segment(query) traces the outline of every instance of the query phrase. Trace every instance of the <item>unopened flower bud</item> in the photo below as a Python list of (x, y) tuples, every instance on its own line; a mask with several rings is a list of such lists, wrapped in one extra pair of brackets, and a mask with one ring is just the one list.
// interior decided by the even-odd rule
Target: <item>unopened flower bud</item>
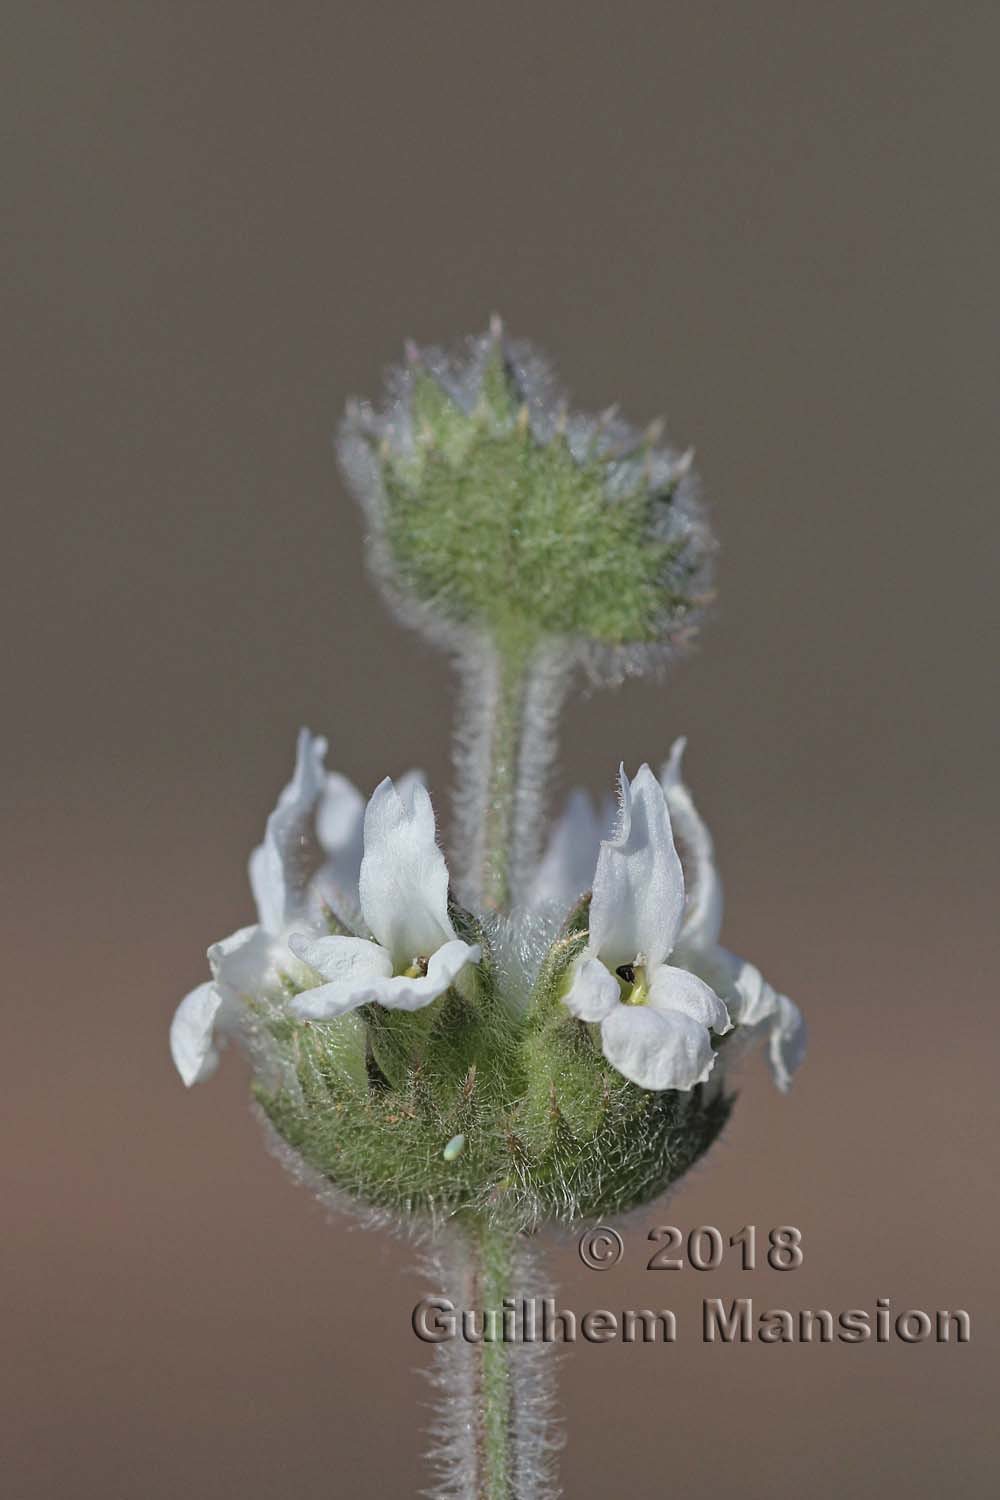
[(409, 345), (406, 366), (391, 373), (385, 405), (352, 404), (341, 431), (340, 453), (347, 479), (366, 510), (375, 566), (391, 601), (408, 618), (453, 644), (474, 633), (522, 651), (558, 639), (598, 677), (616, 678), (666, 660), (690, 641), (707, 599), (713, 543), (700, 506), (690, 457), (662, 445), (659, 423), (640, 433), (611, 412), (598, 419), (570, 413), (542, 356), (526, 343), (506, 341), (496, 319), (487, 335), (469, 340), (458, 358)]

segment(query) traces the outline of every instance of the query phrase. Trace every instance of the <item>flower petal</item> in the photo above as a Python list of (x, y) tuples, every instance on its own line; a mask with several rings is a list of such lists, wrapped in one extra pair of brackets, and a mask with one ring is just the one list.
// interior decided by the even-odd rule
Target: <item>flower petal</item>
[(735, 996), (730, 1002), (730, 1012), (735, 1022), (742, 1026), (755, 1027), (773, 1015), (777, 1007), (778, 993), (769, 985), (755, 965), (730, 953), (725, 953), (726, 957), (731, 965)]
[(268, 933), (277, 934), (302, 908), (307, 887), (317, 863), (313, 840), (315, 809), (324, 789), (325, 775), (323, 764), (327, 747), (327, 741), (303, 728), (298, 737), (296, 763), (292, 780), (283, 790), (268, 821), (264, 841), (250, 857), (250, 879), (261, 925)]
[(546, 851), (536, 871), (529, 904), (533, 909), (547, 904), (565, 910), (591, 887), (602, 837), (610, 831), (614, 817), (606, 807), (598, 814), (589, 793), (577, 787), (570, 793), (565, 810), (553, 827)]
[(373, 984), (372, 999), (386, 1008), (412, 1011), (424, 1008), (447, 991), (466, 965), (479, 963), (481, 956), (480, 945), (470, 945), (458, 939), (452, 939), (441, 946), (430, 956), (426, 974), (418, 977), (399, 975), (378, 980)]
[(642, 956), (650, 969), (656, 968), (671, 951), (679, 929), (684, 909), (683, 873), (673, 840), (664, 792), (647, 765), (642, 766), (632, 782), (620, 770), (621, 806), (619, 825), (615, 838), (602, 842), (594, 879), (590, 918), (591, 947), (611, 969)]
[(562, 1000), (572, 1014), (587, 1022), (601, 1021), (614, 1009), (620, 1006), (621, 991), (617, 980), (600, 960), (585, 954), (575, 963), (570, 987)]
[[(337, 916), (356, 929), (362, 926), (359, 889), (360, 871), (364, 848), (365, 801), (357, 787), (339, 772), (327, 773), (324, 791), (317, 810), (316, 823), (317, 836), (325, 858), (315, 883), (315, 894), (322, 900), (327, 900)], [(415, 784), (424, 785), (423, 772), (411, 770), (404, 773), (395, 784), (404, 801)]]
[(385, 949), (368, 939), (342, 936), (326, 936), (315, 938), (303, 933), (294, 933), (289, 940), (289, 948), (301, 961), (321, 975), (325, 981), (339, 982), (388, 976), (392, 971), (391, 958)]
[(274, 981), (274, 941), (261, 925), (254, 925), (239, 930), (209, 948), (207, 957), (214, 977), (224, 998), (234, 1003), (239, 996), (257, 995)]
[(662, 768), (660, 779), (667, 801), (673, 831), (683, 867), (686, 893), (685, 911), (680, 940), (697, 947), (710, 948), (718, 942), (723, 917), (723, 891), (715, 863), (713, 842), (709, 831), (681, 777), (681, 762), (686, 743), (685, 738), (678, 738), (672, 747), (669, 759)]
[(427, 958), (455, 935), (447, 910), (448, 873), (443, 854), (437, 845), (434, 815), (429, 795), (421, 783), (397, 788), (388, 777), (376, 789), (366, 809), (364, 825), (365, 850), (360, 873), (360, 896), (363, 915), (372, 934), (390, 952), (395, 969), (408, 968), (416, 957)]
[(649, 983), (649, 1006), (658, 1013), (681, 1012), (720, 1034), (731, 1030), (732, 1025), (726, 1005), (704, 981), (686, 969), (664, 964), (654, 971)]
[(339, 773), (327, 773), (322, 794), (316, 812), (316, 833), (325, 858), (320, 880), (348, 896), (354, 906), (358, 905), (358, 882), (363, 851), (363, 827), (365, 803), (362, 794), (350, 780)]
[(789, 998), (779, 993), (765, 980), (756, 966), (721, 949), (728, 962), (733, 976), (734, 997), (730, 1002), (730, 1011), (741, 1030), (745, 1029), (750, 1040), (756, 1034), (767, 1032), (769, 1067), (775, 1083), (782, 1092), (788, 1092), (793, 1075), (804, 1057), (807, 1038), (807, 1027), (801, 1012)]
[[(481, 956), (481, 949), (456, 939), (444, 944), (430, 958), (426, 975), (419, 976), (392, 975), (388, 955), (374, 944), (366, 945), (386, 958), (379, 971), (362, 969), (298, 995), (291, 1003), (293, 1012), (307, 1019), (328, 1019), (345, 1013), (367, 1003), (375, 1003), (391, 1009), (416, 1010), (429, 1005), (447, 990), (467, 963), (477, 963)], [(350, 942), (355, 940), (325, 938), (325, 942)]]
[(392, 972), (392, 962), (386, 950), (366, 939), (343, 937), (327, 937), (312, 939), (303, 934), (293, 934), (290, 940), (291, 949), (303, 963), (324, 977), (327, 982), (298, 994), (291, 1002), (291, 1010), (302, 1018), (315, 1020), (330, 1019), (347, 1013), (378, 998), (378, 987)]
[(605, 1057), (621, 1074), (640, 1087), (658, 1091), (668, 1089), (687, 1091), (707, 1078), (715, 1061), (708, 1030), (696, 1020), (678, 1011), (661, 1013), (648, 1005), (618, 1005), (601, 1023), (602, 1046)]
[(206, 982), (193, 989), (180, 1003), (172, 1019), (170, 1030), (170, 1045), (173, 1061), (184, 1083), (188, 1087), (211, 1076), (218, 1066), (219, 1054), (214, 1044), (214, 1026), (223, 1000), (214, 983)]
[(789, 998), (778, 994), (776, 1010), (771, 1023), (769, 1039), (768, 1056), (772, 1076), (778, 1088), (783, 1092), (787, 1092), (791, 1085), (792, 1077), (802, 1061), (805, 1053), (807, 1038), (807, 1027), (802, 1014)]

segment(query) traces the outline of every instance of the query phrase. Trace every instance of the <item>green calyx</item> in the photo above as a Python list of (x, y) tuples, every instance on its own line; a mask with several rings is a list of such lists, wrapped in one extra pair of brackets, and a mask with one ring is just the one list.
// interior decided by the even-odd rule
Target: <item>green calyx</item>
[(469, 997), (452, 990), (428, 1008), (408, 1015), (372, 1005), (340, 1020), (318, 1023), (285, 1020), (270, 1036), (283, 1065), (281, 1087), (256, 1086), (257, 1099), (277, 1132), (316, 1171), (345, 1194), (375, 1209), (428, 1223), (471, 1214), (515, 1231), (621, 1211), (653, 1199), (687, 1170), (715, 1139), (729, 1114), (730, 1101), (720, 1095), (707, 1101), (703, 1092), (650, 1094), (626, 1081), (605, 1062), (593, 1029), (571, 1017), (560, 1000), (568, 968), (586, 941), (586, 930), (566, 933), (549, 949), (528, 1008), (514, 1014), (504, 1005), (488, 951)]

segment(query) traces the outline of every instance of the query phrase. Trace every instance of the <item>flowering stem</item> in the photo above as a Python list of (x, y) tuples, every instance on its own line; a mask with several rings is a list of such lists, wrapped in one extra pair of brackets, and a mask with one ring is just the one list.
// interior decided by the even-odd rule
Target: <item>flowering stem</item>
[[(439, 1485), (429, 1493), (443, 1500), (544, 1500), (554, 1494), (552, 1464), (560, 1443), (552, 1411), (552, 1345), (526, 1342), (505, 1336), (505, 1297), (510, 1309), (536, 1294), (534, 1249), (527, 1239), (476, 1218), (450, 1233), (433, 1264), (458, 1310), (457, 1339), (437, 1346), (432, 1377), (442, 1396), (431, 1459), (438, 1471)], [(462, 1320), (463, 1311), (472, 1314), (467, 1329)]]
[(508, 654), (499, 656), (487, 782), (482, 860), (483, 904), (505, 910), (510, 905), (512, 868), (514, 858), (513, 839), (519, 751), (523, 722), (524, 700), (529, 654), (523, 647), (516, 647)]
[(555, 750), (554, 726), (565, 694), (568, 661), (563, 650), (514, 635), (508, 640), (488, 641), (461, 659), (464, 689), (459, 718), (456, 803), (459, 823), (458, 856), (462, 898), (472, 905), (506, 912), (524, 893), (525, 883), (536, 857), (543, 822), (541, 811), (546, 779)]
[(509, 1500), (512, 1495), (512, 1381), (509, 1366), (509, 1349), (500, 1339), (503, 1298), (511, 1293), (513, 1246), (509, 1235), (477, 1225), (473, 1247), (474, 1280), (479, 1284), (473, 1291), (472, 1307), (481, 1306), (497, 1327), (484, 1326), (484, 1340), (478, 1347), (477, 1400), (478, 1416), (476, 1434), (478, 1480), (476, 1500)]

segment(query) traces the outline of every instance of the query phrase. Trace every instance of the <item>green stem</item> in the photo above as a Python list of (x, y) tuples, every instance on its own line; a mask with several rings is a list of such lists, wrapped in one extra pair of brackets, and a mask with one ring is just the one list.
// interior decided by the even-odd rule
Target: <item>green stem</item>
[[(471, 1214), (463, 1221), (452, 1221), (432, 1248), (428, 1267), (460, 1318), (467, 1309), (475, 1318), (468, 1338), (463, 1320), (456, 1324), (457, 1337), (436, 1344), (431, 1378), (440, 1396), (429, 1458), (438, 1483), (427, 1493), (439, 1500), (551, 1500), (558, 1492), (555, 1480), (556, 1455), (561, 1445), (561, 1432), (554, 1408), (554, 1345), (533, 1337), (525, 1342), (517, 1318), (526, 1301), (536, 1303), (545, 1289), (536, 1243)], [(504, 1299), (512, 1299), (515, 1326), (504, 1329)]]
[(503, 1298), (513, 1294), (512, 1278), (514, 1257), (514, 1241), (511, 1235), (480, 1222), (471, 1230), (476, 1306), (483, 1308), (485, 1316), (484, 1339), (475, 1349), (477, 1359), (475, 1408), (476, 1412), (477, 1500), (510, 1500), (514, 1493), (514, 1475), (513, 1392), (510, 1360), (511, 1348), (502, 1341)]
[(543, 805), (546, 780), (555, 749), (555, 726), (565, 694), (571, 661), (561, 646), (513, 632), (505, 638), (479, 643), (460, 663), (463, 679), (463, 697), (458, 716), (455, 867), (460, 898), (472, 908), (508, 912), (525, 894), (538, 854), (538, 844), (544, 825)]
[(518, 762), (523, 730), (525, 689), (531, 653), (525, 646), (515, 645), (506, 651), (498, 650), (493, 720), (491, 724), (482, 851), (482, 900), (484, 905), (502, 911), (510, 906), (515, 813), (518, 784)]

